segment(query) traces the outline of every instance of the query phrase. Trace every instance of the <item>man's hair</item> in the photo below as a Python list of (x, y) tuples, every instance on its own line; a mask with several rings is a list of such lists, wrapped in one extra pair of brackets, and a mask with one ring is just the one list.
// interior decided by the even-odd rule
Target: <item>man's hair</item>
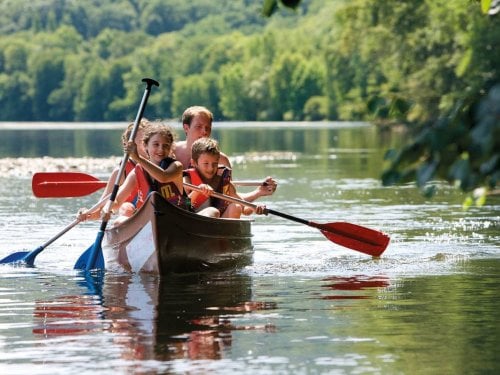
[(192, 155), (192, 159), (197, 162), (200, 156), (205, 153), (211, 154), (216, 156), (220, 156), (220, 151), (219, 146), (217, 141), (211, 138), (204, 137), (195, 141), (192, 145), (191, 153)]
[(204, 116), (209, 120), (211, 125), (213, 118), (213, 114), (206, 107), (202, 106), (191, 106), (186, 109), (183, 114), (182, 119), (181, 118), (182, 124), (186, 124), (190, 126), (193, 119), (196, 115), (200, 115)]

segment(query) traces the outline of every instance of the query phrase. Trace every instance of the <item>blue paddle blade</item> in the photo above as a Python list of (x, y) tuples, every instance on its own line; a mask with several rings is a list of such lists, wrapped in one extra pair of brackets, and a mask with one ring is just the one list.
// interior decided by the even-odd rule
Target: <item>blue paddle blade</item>
[(40, 246), (34, 250), (29, 252), (27, 251), (17, 252), (10, 255), (0, 260), (0, 264), (7, 263), (12, 263), (23, 264), (30, 267), (33, 267), (35, 258), (44, 248), (44, 246)]
[(78, 259), (75, 264), (74, 269), (87, 270), (100, 269), (104, 269), (104, 259), (101, 245), (104, 234), (104, 231), (100, 230), (98, 234), (95, 243), (88, 248)]
[(0, 264), (15, 263), (20, 263), (24, 261), (24, 257), (28, 255), (30, 253), (27, 251), (23, 251), (21, 252), (17, 252), (9, 255), (0, 260)]

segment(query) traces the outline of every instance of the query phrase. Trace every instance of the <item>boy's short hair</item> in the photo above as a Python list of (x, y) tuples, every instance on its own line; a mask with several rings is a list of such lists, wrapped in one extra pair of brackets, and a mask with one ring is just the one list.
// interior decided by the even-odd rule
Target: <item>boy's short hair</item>
[(203, 106), (191, 106), (186, 109), (183, 114), (181, 120), (183, 125), (186, 124), (190, 126), (193, 119), (196, 115), (201, 115), (206, 117), (210, 122), (211, 125), (213, 121), (213, 116), (212, 112), (205, 107)]
[(206, 153), (217, 156), (220, 156), (220, 151), (218, 143), (215, 139), (204, 137), (195, 141), (192, 145), (191, 152), (191, 156), (193, 160), (197, 162), (202, 153)]

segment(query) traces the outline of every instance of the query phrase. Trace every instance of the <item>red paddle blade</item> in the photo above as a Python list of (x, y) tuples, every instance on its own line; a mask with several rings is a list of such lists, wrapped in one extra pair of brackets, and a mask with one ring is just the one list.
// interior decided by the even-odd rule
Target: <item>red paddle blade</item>
[(106, 186), (107, 183), (87, 174), (76, 172), (42, 172), (33, 174), (32, 185), (32, 189), (35, 196), (41, 198), (66, 197), (79, 197), (88, 195)]
[(320, 229), (324, 236), (331, 241), (348, 248), (362, 252), (369, 255), (378, 257), (384, 252), (388, 245), (390, 240), (389, 236), (381, 232), (368, 228), (354, 224), (345, 222), (340, 222), (321, 224), (313, 222), (309, 222), (309, 225), (314, 227)]

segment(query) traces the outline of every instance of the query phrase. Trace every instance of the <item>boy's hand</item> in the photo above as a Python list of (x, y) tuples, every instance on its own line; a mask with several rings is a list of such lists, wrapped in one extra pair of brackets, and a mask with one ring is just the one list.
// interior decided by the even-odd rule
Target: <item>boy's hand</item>
[(256, 206), (256, 208), (255, 213), (259, 215), (265, 214), (266, 213), (266, 209), (267, 209), (265, 205), (260, 204)]
[(206, 184), (201, 184), (197, 186), (202, 189), (202, 193), (201, 191), (200, 193), (206, 196), (210, 196), (211, 194), (214, 190), (210, 185)]
[(258, 190), (259, 196), (266, 196), (271, 195), (276, 191), (277, 187), (277, 182), (270, 176), (268, 176), (263, 183), (259, 186)]

